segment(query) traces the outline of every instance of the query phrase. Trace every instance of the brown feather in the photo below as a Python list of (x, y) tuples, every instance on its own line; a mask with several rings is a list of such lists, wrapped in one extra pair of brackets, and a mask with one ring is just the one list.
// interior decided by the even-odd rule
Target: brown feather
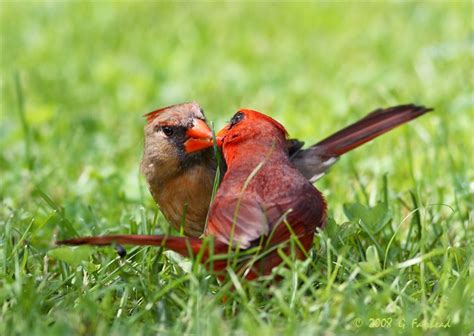
[[(276, 248), (281, 247), (285, 253), (290, 254), (288, 242), (293, 235), (301, 242), (301, 248), (297, 247), (296, 258), (305, 258), (311, 246), (316, 228), (324, 225), (326, 209), (326, 205), (322, 196), (291, 164), (286, 145), (286, 135), (282, 126), (269, 117), (253, 111), (245, 111), (246, 119), (228, 131), (228, 143), (224, 138), (223, 151), (228, 167), (227, 171), (210, 210), (208, 226), (205, 235), (215, 237), (214, 254), (224, 254), (228, 251), (235, 250), (236, 245), (244, 250), (255, 247), (264, 254), (254, 260), (252, 255), (240, 260), (235, 267), (237, 272), (250, 279), (267, 274), (283, 261)], [(162, 246), (186, 256), (198, 253), (202, 246), (202, 240), (195, 238), (136, 235), (113, 235), (100, 237), (87, 237), (58, 241), (59, 244), (77, 245), (88, 244), (96, 245), (125, 244)], [(221, 278), (225, 275), (220, 272), (232, 263), (230, 257), (213, 263), (212, 269)], [(233, 134), (241, 134), (240, 142), (232, 142)], [(209, 254), (204, 254), (203, 261), (208, 260)]]
[(171, 109), (182, 104), (173, 104), (175, 105), (171, 105), (161, 108), (157, 109), (151, 112), (145, 114), (144, 117), (146, 118), (147, 122), (148, 123), (152, 122), (158, 115), (163, 113), (164, 112), (169, 109)]

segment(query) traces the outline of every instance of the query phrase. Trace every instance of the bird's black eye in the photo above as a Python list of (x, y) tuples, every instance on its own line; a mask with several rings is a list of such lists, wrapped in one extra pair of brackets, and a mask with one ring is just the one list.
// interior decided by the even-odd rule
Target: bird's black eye
[(245, 115), (241, 112), (237, 112), (232, 118), (230, 121), (230, 125), (231, 127), (235, 125), (241, 121), (244, 117)]
[(162, 126), (161, 129), (164, 134), (169, 137), (173, 135), (174, 133), (174, 131), (172, 127), (166, 126)]

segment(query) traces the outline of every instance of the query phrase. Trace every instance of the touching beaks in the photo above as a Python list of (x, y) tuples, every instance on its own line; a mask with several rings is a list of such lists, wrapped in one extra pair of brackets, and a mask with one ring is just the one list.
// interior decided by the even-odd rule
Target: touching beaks
[[(213, 134), (211, 130), (207, 124), (203, 120), (199, 119), (193, 119), (193, 126), (187, 130), (186, 135), (190, 138), (184, 143), (185, 151), (188, 153), (199, 151), (213, 146)], [(224, 137), (228, 131), (229, 125), (227, 125), (219, 131), (216, 135), (216, 145), (221, 148), (223, 141)]]
[(186, 135), (191, 138), (202, 139), (212, 139), (212, 132), (211, 130), (206, 123), (206, 122), (200, 119), (193, 119), (193, 126), (187, 130)]
[(204, 121), (200, 119), (193, 119), (193, 126), (186, 131), (186, 134), (189, 138), (184, 144), (185, 151), (188, 153), (199, 151), (213, 146), (212, 137), (212, 131)]
[(226, 124), (221, 130), (217, 132), (216, 136), (216, 140), (217, 144), (219, 147), (222, 146), (222, 142), (223, 142), (225, 136), (229, 129), (229, 124)]

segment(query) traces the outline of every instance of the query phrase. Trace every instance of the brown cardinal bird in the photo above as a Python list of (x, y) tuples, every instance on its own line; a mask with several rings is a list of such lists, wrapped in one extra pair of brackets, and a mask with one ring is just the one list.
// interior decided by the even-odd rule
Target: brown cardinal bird
[[(236, 271), (249, 279), (269, 274), (273, 268), (283, 262), (276, 247), (281, 247), (286, 254), (290, 254), (290, 237), (297, 237), (297, 242), (295, 252), (296, 258), (303, 259), (311, 247), (315, 230), (324, 224), (326, 215), (326, 205), (321, 193), (294, 166), (288, 154), (286, 131), (284, 127), (272, 118), (253, 110), (241, 110), (234, 115), (231, 121), (218, 135), (227, 166), (227, 170), (210, 209), (208, 224), (204, 235), (213, 237), (214, 245), (203, 254), (204, 264), (210, 259), (210, 255), (218, 256), (237, 249), (245, 256), (247, 251), (253, 251), (244, 258), (239, 258), (235, 265)], [(102, 245), (114, 244), (159, 245), (186, 256), (199, 253), (202, 247), (203, 241), (197, 238), (136, 235), (113, 235), (98, 237), (86, 237), (60, 241), (59, 244), (79, 245), (83, 244)], [(230, 258), (213, 261), (212, 270), (221, 278), (225, 275), (221, 272), (234, 261)], [(255, 249), (259, 252), (255, 259)]]
[[(179, 231), (182, 227), (186, 236), (197, 237), (203, 233), (210, 204), (216, 167), (213, 150), (209, 148), (210, 140), (210, 131), (206, 124), (203, 110), (195, 103), (187, 103), (167, 107), (154, 111), (146, 115), (148, 123), (145, 127), (145, 148), (141, 168), (147, 180), (152, 196), (169, 222)], [(374, 111), (367, 116), (306, 149), (302, 149), (304, 143), (294, 139), (286, 139), (287, 155), (293, 164), (309, 181), (313, 182), (322, 176), (337, 160), (339, 156), (402, 124), (411, 120), (431, 110), (422, 106), (408, 104)]]
[(216, 164), (213, 151), (209, 148), (211, 144), (210, 130), (206, 123), (203, 111), (197, 103), (186, 103), (160, 109), (147, 114), (147, 124), (145, 128), (145, 142), (144, 153), (141, 165), (141, 170), (145, 176), (152, 196), (169, 222), (178, 230), (183, 226), (185, 235), (196, 237), (202, 234), (209, 208), (216, 169)]

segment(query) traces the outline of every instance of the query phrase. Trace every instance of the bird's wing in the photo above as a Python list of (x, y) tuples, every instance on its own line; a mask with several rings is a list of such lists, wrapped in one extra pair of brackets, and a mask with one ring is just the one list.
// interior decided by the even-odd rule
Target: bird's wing
[(314, 145), (304, 150), (299, 151), (291, 157), (292, 162), (301, 173), (309, 180), (313, 182), (323, 175), (328, 168), (334, 164), (339, 156), (351, 150), (396, 127), (420, 116), (433, 109), (409, 104), (405, 105), (396, 106), (385, 109), (377, 109), (358, 121), (337, 132)]
[(247, 192), (243, 198), (240, 194), (227, 193), (216, 198), (210, 212), (207, 230), (207, 235), (214, 235), (218, 241), (236, 245), (243, 249), (250, 247), (251, 242), (257, 239), (262, 235), (266, 235), (269, 231), (269, 224), (263, 208), (261, 198), (255, 194), (249, 195)]
[(292, 156), (291, 160), (294, 165), (301, 173), (304, 176), (311, 182), (315, 182), (320, 178), (325, 175), (326, 171), (334, 164), (336, 163), (339, 157), (338, 155), (331, 155), (322, 148), (315, 145), (305, 149), (299, 151)]
[(286, 192), (271, 197), (274, 201), (264, 201), (256, 194), (245, 194), (245, 199), (235, 194), (229, 194), (219, 197), (211, 210), (207, 233), (216, 236), (217, 240), (229, 244), (236, 244), (243, 249), (247, 248), (263, 236), (270, 236), (274, 242), (281, 242), (289, 238), (290, 233), (286, 227), (285, 220), (289, 222), (295, 234), (299, 237), (306, 234), (313, 234), (316, 226), (322, 226), (324, 222), (325, 203), (320, 193), (305, 180), (306, 185), (302, 188), (293, 192)]

